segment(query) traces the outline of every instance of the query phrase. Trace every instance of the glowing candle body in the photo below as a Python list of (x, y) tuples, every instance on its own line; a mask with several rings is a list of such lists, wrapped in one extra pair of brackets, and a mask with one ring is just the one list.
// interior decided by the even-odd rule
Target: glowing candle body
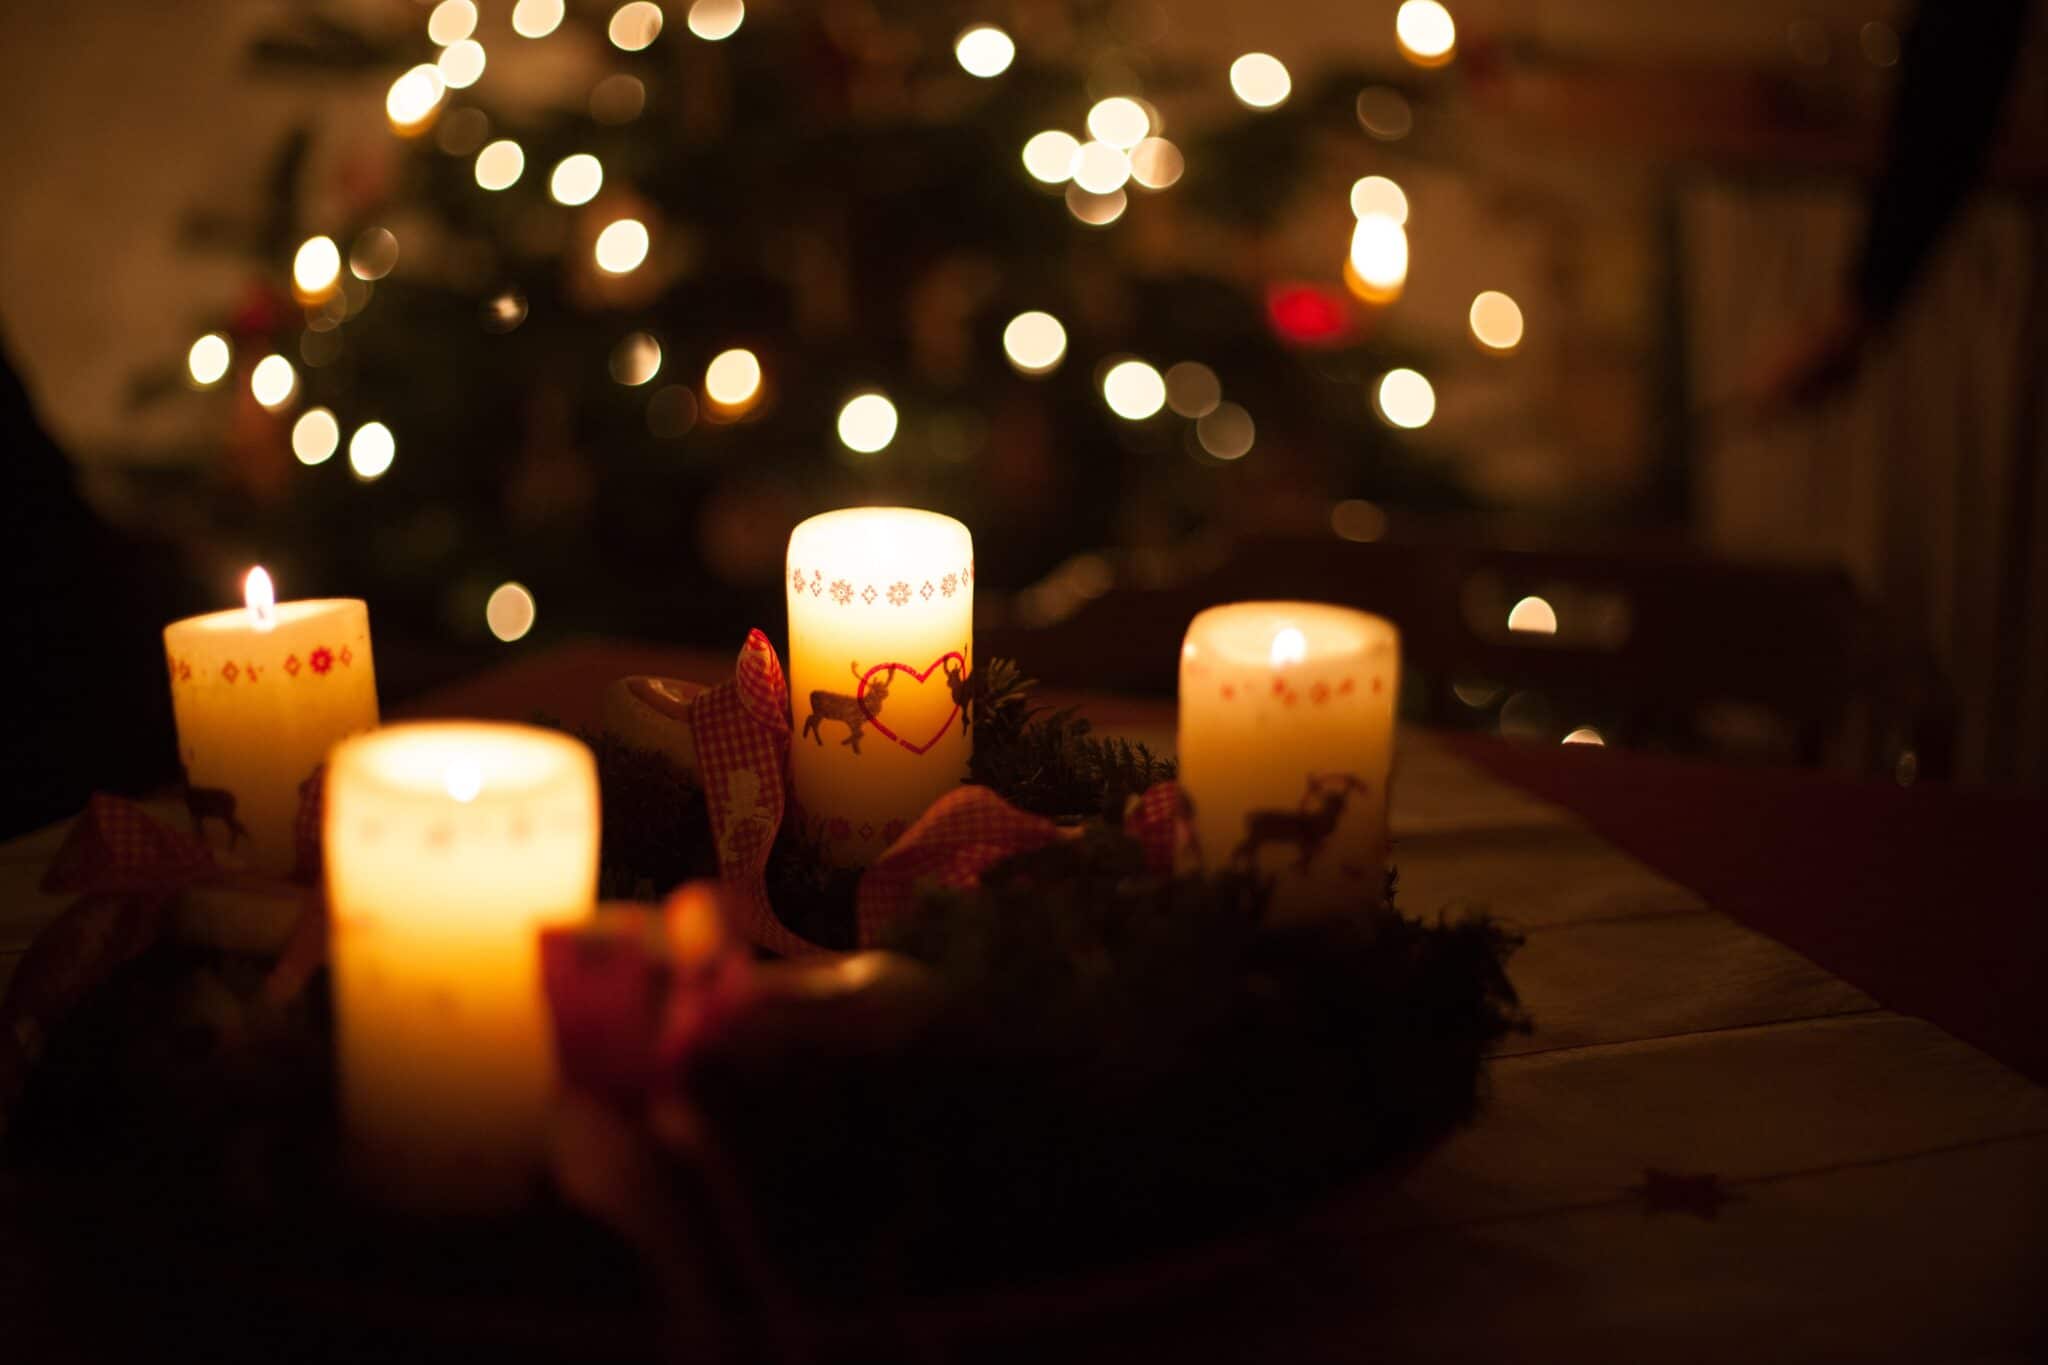
[(1178, 755), (1180, 781), (1189, 800), (1200, 857), (1210, 871), (1233, 867), (1273, 878), (1276, 913), (1354, 906), (1381, 894), (1388, 850), (1387, 811), (1399, 662), (1398, 633), (1388, 621), (1359, 611), (1314, 603), (1256, 602), (1214, 607), (1194, 617), (1184, 640), (1179, 688)]
[(185, 773), (191, 818), (225, 862), (283, 877), (295, 871), (301, 787), (313, 776), (335, 742), (375, 727), (379, 719), (366, 604), (358, 599), (290, 601), (268, 608), (268, 627), (256, 607), (232, 609), (174, 622), (163, 631), (181, 762)]
[(527, 1196), (541, 1173), (546, 1112), (554, 1091), (555, 1066), (539, 973), (538, 930), (586, 918), (594, 910), (599, 852), (599, 802), (594, 760), (585, 745), (559, 733), (511, 725), (437, 723), (394, 726), (337, 747), (326, 777), (325, 858), (343, 1115), (358, 1168), (373, 1190), (393, 1202), (424, 1208), (504, 1208)]
[(790, 538), (787, 566), (794, 789), (807, 827), (822, 840), (828, 857), (840, 865), (865, 865), (877, 856), (935, 800), (965, 779), (971, 748), (962, 688), (972, 669), (972, 538), (962, 523), (934, 513), (904, 508), (857, 508), (823, 514), (798, 524)]

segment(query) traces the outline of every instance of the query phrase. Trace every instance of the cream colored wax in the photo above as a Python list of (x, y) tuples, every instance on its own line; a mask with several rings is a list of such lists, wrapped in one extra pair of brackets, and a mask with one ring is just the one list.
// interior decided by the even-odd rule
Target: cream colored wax
[(376, 727), (379, 717), (366, 604), (352, 598), (271, 603), (269, 578), (259, 568), (249, 575), (250, 605), (174, 622), (165, 628), (164, 641), (189, 815), (224, 863), (278, 876), (290, 875), (298, 862), (296, 827), (304, 787), (337, 741)]
[(1193, 808), (1193, 827), (1204, 867), (1249, 870), (1273, 880), (1276, 914), (1353, 907), (1381, 894), (1388, 852), (1387, 817), (1399, 659), (1397, 631), (1382, 618), (1346, 608), (1302, 602), (1251, 602), (1214, 607), (1195, 616), (1184, 639), (1179, 688), (1178, 753), (1180, 782)]
[(828, 857), (842, 865), (865, 865), (879, 855), (909, 823), (965, 778), (971, 749), (962, 691), (972, 668), (973, 546), (967, 527), (943, 515), (906, 508), (858, 508), (825, 513), (798, 524), (789, 541), (787, 571), (794, 788), (806, 827), (822, 838)]
[(470, 1209), (512, 1206), (527, 1195), (542, 1173), (546, 1115), (556, 1085), (552, 1037), (539, 975), (538, 930), (586, 918), (594, 910), (599, 856), (599, 798), (594, 761), (586, 745), (555, 732), (514, 725), (436, 723), (393, 726), (347, 742), (335, 751), (328, 770), (325, 858), (343, 1115), (358, 1169), (378, 1195), (412, 1207)]

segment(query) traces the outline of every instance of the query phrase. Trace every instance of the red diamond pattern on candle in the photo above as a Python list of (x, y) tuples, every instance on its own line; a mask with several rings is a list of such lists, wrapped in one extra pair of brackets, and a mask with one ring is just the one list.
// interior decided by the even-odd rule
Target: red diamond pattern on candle
[(338, 659), (341, 664), (345, 667), (352, 665), (352, 652), (351, 647), (345, 644), (339, 652)]
[(923, 599), (929, 601), (934, 592), (934, 586), (930, 580), (926, 580), (922, 586), (920, 591)]
[(1236, 694), (1236, 688), (1234, 684), (1223, 684), (1220, 689), (1220, 694), (1225, 701), (1234, 700)]
[(821, 571), (813, 570), (809, 587), (809, 591), (814, 598), (822, 594), (824, 581)]
[(192, 675), (190, 663), (186, 660), (179, 660), (178, 665), (178, 677), (180, 681), (189, 681)]
[(864, 588), (861, 594), (862, 599), (868, 604), (872, 605), (879, 595), (873, 585), (871, 584)]
[(221, 675), (229, 684), (233, 684), (239, 676), (240, 671), (238, 667), (233, 661), (229, 661), (221, 668)]
[(1347, 675), (1340, 683), (1337, 689), (1337, 695), (1350, 695), (1355, 689), (1355, 680)]
[(1272, 678), (1271, 689), (1273, 696), (1281, 696), (1287, 691), (1287, 685), (1284, 679), (1279, 677)]
[(864, 842), (872, 841), (875, 833), (873, 825), (869, 822), (864, 821), (857, 831)]
[(800, 568), (793, 568), (791, 580), (792, 589), (797, 592), (803, 591), (806, 581), (804, 573)]
[(283, 666), (287, 674), (295, 678), (301, 667), (301, 662), (296, 654), (289, 655)]
[(1321, 704), (1328, 700), (1330, 693), (1330, 689), (1326, 683), (1320, 680), (1313, 684), (1310, 690), (1310, 699), (1317, 704)]
[(253, 684), (258, 680), (260, 669), (254, 662), (247, 662), (245, 668), (249, 681)]
[(322, 646), (315, 649), (309, 656), (308, 665), (316, 675), (325, 675), (333, 667), (334, 657), (326, 647)]

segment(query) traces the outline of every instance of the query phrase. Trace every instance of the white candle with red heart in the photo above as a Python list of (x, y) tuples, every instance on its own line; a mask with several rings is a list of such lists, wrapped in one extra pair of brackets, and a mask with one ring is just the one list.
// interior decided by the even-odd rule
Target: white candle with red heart
[(1206, 870), (1239, 869), (1272, 880), (1276, 913), (1350, 907), (1382, 895), (1388, 851), (1387, 819), (1399, 670), (1398, 632), (1381, 617), (1342, 607), (1306, 602), (1249, 602), (1214, 607), (1195, 616), (1186, 633), (1179, 676), (1178, 779), (1192, 807), (1192, 826)]
[(863, 866), (878, 857), (934, 800), (964, 781), (971, 749), (964, 700), (972, 666), (973, 546), (968, 528), (950, 517), (909, 508), (853, 508), (826, 513), (799, 523), (790, 537), (787, 564), (793, 784), (801, 817), (835, 864)]
[(224, 862), (278, 876), (290, 875), (296, 868), (301, 790), (339, 740), (375, 727), (379, 719), (366, 604), (356, 598), (276, 602), (269, 575), (258, 566), (245, 580), (245, 606), (178, 621), (164, 628), (164, 639), (189, 817)]

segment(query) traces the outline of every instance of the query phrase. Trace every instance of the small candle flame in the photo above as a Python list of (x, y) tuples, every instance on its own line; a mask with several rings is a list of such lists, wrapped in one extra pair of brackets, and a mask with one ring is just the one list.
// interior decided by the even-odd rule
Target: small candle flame
[(255, 630), (268, 633), (276, 625), (275, 594), (272, 581), (266, 570), (256, 565), (247, 575), (245, 581), (245, 603)]
[(1281, 629), (1274, 635), (1270, 650), (1270, 664), (1276, 668), (1292, 663), (1299, 663), (1305, 660), (1307, 651), (1306, 637), (1299, 628), (1288, 626)]
[(459, 803), (469, 803), (479, 795), (483, 784), (483, 776), (479, 765), (472, 760), (459, 759), (450, 763), (444, 772), (444, 786), (450, 796)]

